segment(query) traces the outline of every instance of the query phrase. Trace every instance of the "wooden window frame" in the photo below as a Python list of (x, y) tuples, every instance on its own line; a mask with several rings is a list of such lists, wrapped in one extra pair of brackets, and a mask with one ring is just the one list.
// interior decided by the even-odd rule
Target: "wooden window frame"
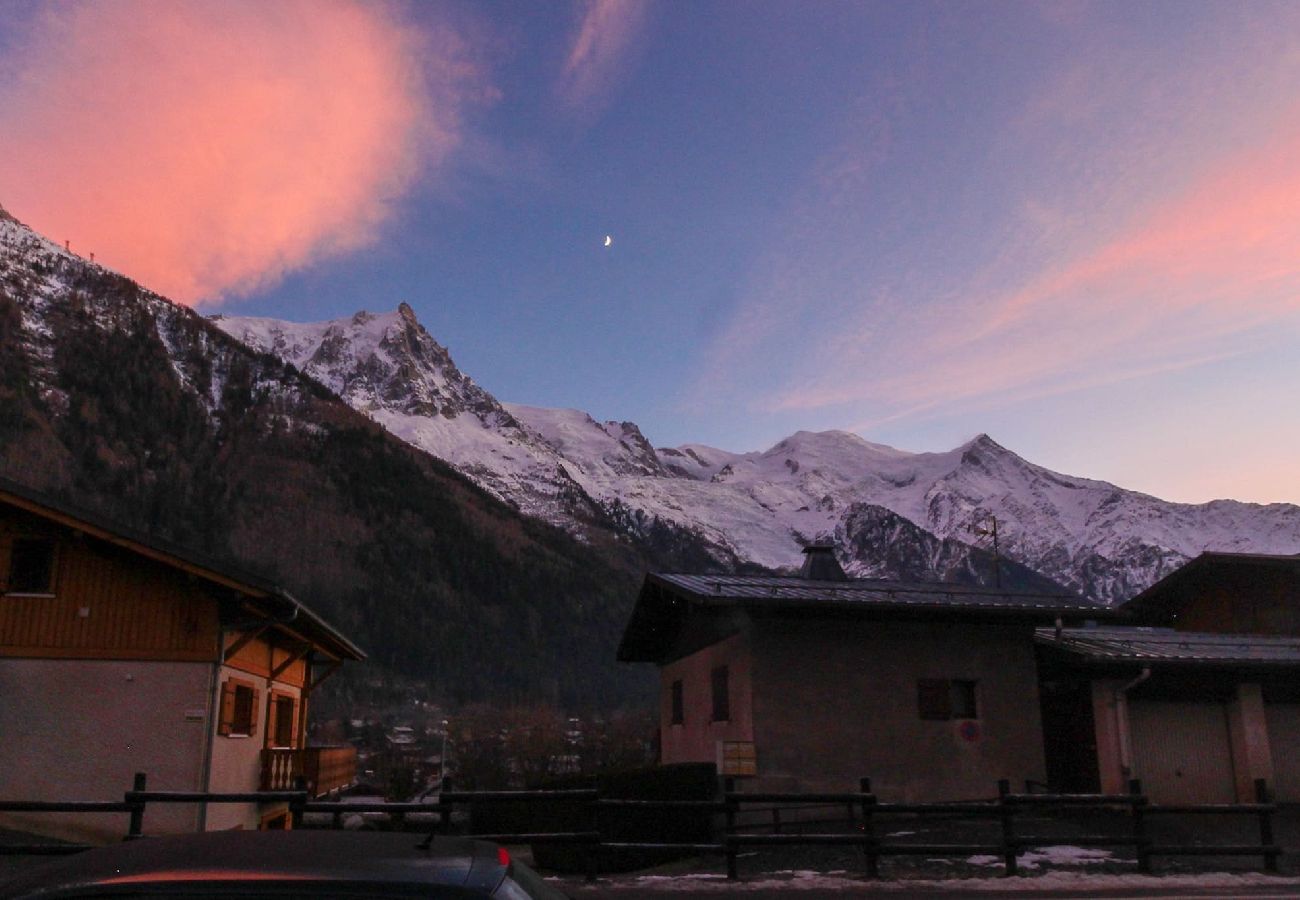
[[(47, 535), (22, 533), (11, 536), (8, 542), (6, 558), (6, 567), (4, 571), (3, 595), (15, 597), (32, 597), (51, 598), (57, 596), (57, 581), (59, 557), (59, 541), (55, 538)], [(49, 549), (48, 577), (46, 581), (45, 590), (21, 589), (11, 589), (15, 551), (18, 545), (23, 542), (38, 543), (48, 545)]]
[(670, 725), (684, 725), (684, 691), (682, 679), (677, 679), (670, 684)]
[[(261, 691), (255, 682), (229, 675), (222, 683), (219, 707), (218, 735), (234, 738), (245, 737), (251, 738), (257, 736), (258, 716), (260, 708)], [(239, 693), (241, 689), (251, 693), (246, 724), (239, 716)]]
[(711, 722), (730, 722), (730, 685), (729, 668), (726, 664), (712, 668), (710, 681), (711, 687), (712, 711)]

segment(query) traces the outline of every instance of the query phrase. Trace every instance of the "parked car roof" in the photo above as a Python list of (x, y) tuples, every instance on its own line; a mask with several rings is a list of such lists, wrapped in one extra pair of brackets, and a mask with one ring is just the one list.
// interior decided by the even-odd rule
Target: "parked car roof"
[(236, 831), (150, 838), (99, 848), (71, 856), (0, 885), (2, 900), (62, 900), (66, 898), (159, 896), (210, 897), (294, 897), (347, 896), (502, 897), (511, 900), (561, 900), (564, 896), (495, 844), (463, 838), (438, 837), (429, 843), (419, 834), (299, 830), (266, 832)]

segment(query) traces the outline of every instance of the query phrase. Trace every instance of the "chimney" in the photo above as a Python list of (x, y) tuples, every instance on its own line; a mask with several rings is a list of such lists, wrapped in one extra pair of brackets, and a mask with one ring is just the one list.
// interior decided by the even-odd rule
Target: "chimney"
[(813, 543), (804, 547), (802, 552), (806, 555), (800, 574), (803, 579), (824, 581), (848, 581), (847, 577), (837, 560), (834, 553), (834, 543)]

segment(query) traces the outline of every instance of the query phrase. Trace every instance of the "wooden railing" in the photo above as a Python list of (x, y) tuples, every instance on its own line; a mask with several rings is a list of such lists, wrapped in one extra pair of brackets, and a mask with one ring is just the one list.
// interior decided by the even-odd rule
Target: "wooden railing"
[(262, 777), (260, 789), (264, 791), (294, 790), (297, 776), (305, 777), (310, 795), (318, 797), (350, 784), (355, 780), (357, 768), (357, 755), (355, 746), (311, 747), (300, 749), (267, 749), (262, 751)]

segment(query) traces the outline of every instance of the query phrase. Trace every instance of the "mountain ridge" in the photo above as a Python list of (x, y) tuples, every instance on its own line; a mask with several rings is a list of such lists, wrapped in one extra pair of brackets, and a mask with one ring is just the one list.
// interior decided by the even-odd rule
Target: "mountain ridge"
[[(1219, 500), (1203, 504), (1174, 503), (1098, 480), (1058, 473), (1024, 459), (983, 433), (946, 452), (910, 452), (871, 442), (849, 431), (795, 432), (764, 450), (737, 453), (700, 444), (655, 449), (632, 421), (599, 422), (581, 410), (555, 409), (502, 402), (464, 375), (404, 304), (396, 313), (367, 314), (371, 323), (397, 320), (443, 352), (411, 355), (404, 369), (422, 379), (454, 376), (474, 385), (480, 407), (499, 411), (497, 420), (478, 415), (475, 427), (466, 428), (459, 407), (436, 424), (426, 415), (410, 412), (395, 381), (388, 399), (373, 390), (354, 403), (395, 434), (442, 459), (526, 513), (572, 529), (574, 508), (609, 511), (617, 505), (698, 533), (719, 560), (744, 561), (775, 570), (797, 566), (800, 546), (818, 537), (839, 540), (845, 568), (855, 575), (892, 574), (879, 560), (890, 556), (889, 548), (862, 539), (860, 508), (885, 509), (939, 542), (978, 543), (975, 530), (997, 517), (1001, 550), (1006, 558), (1093, 598), (1113, 603), (1132, 596), (1203, 549), (1300, 552), (1300, 506)], [(299, 324), (277, 321), (227, 318), (217, 323), (257, 348), (273, 353), (276, 340), (330, 323)], [(945, 577), (962, 569), (951, 564), (932, 573)]]

